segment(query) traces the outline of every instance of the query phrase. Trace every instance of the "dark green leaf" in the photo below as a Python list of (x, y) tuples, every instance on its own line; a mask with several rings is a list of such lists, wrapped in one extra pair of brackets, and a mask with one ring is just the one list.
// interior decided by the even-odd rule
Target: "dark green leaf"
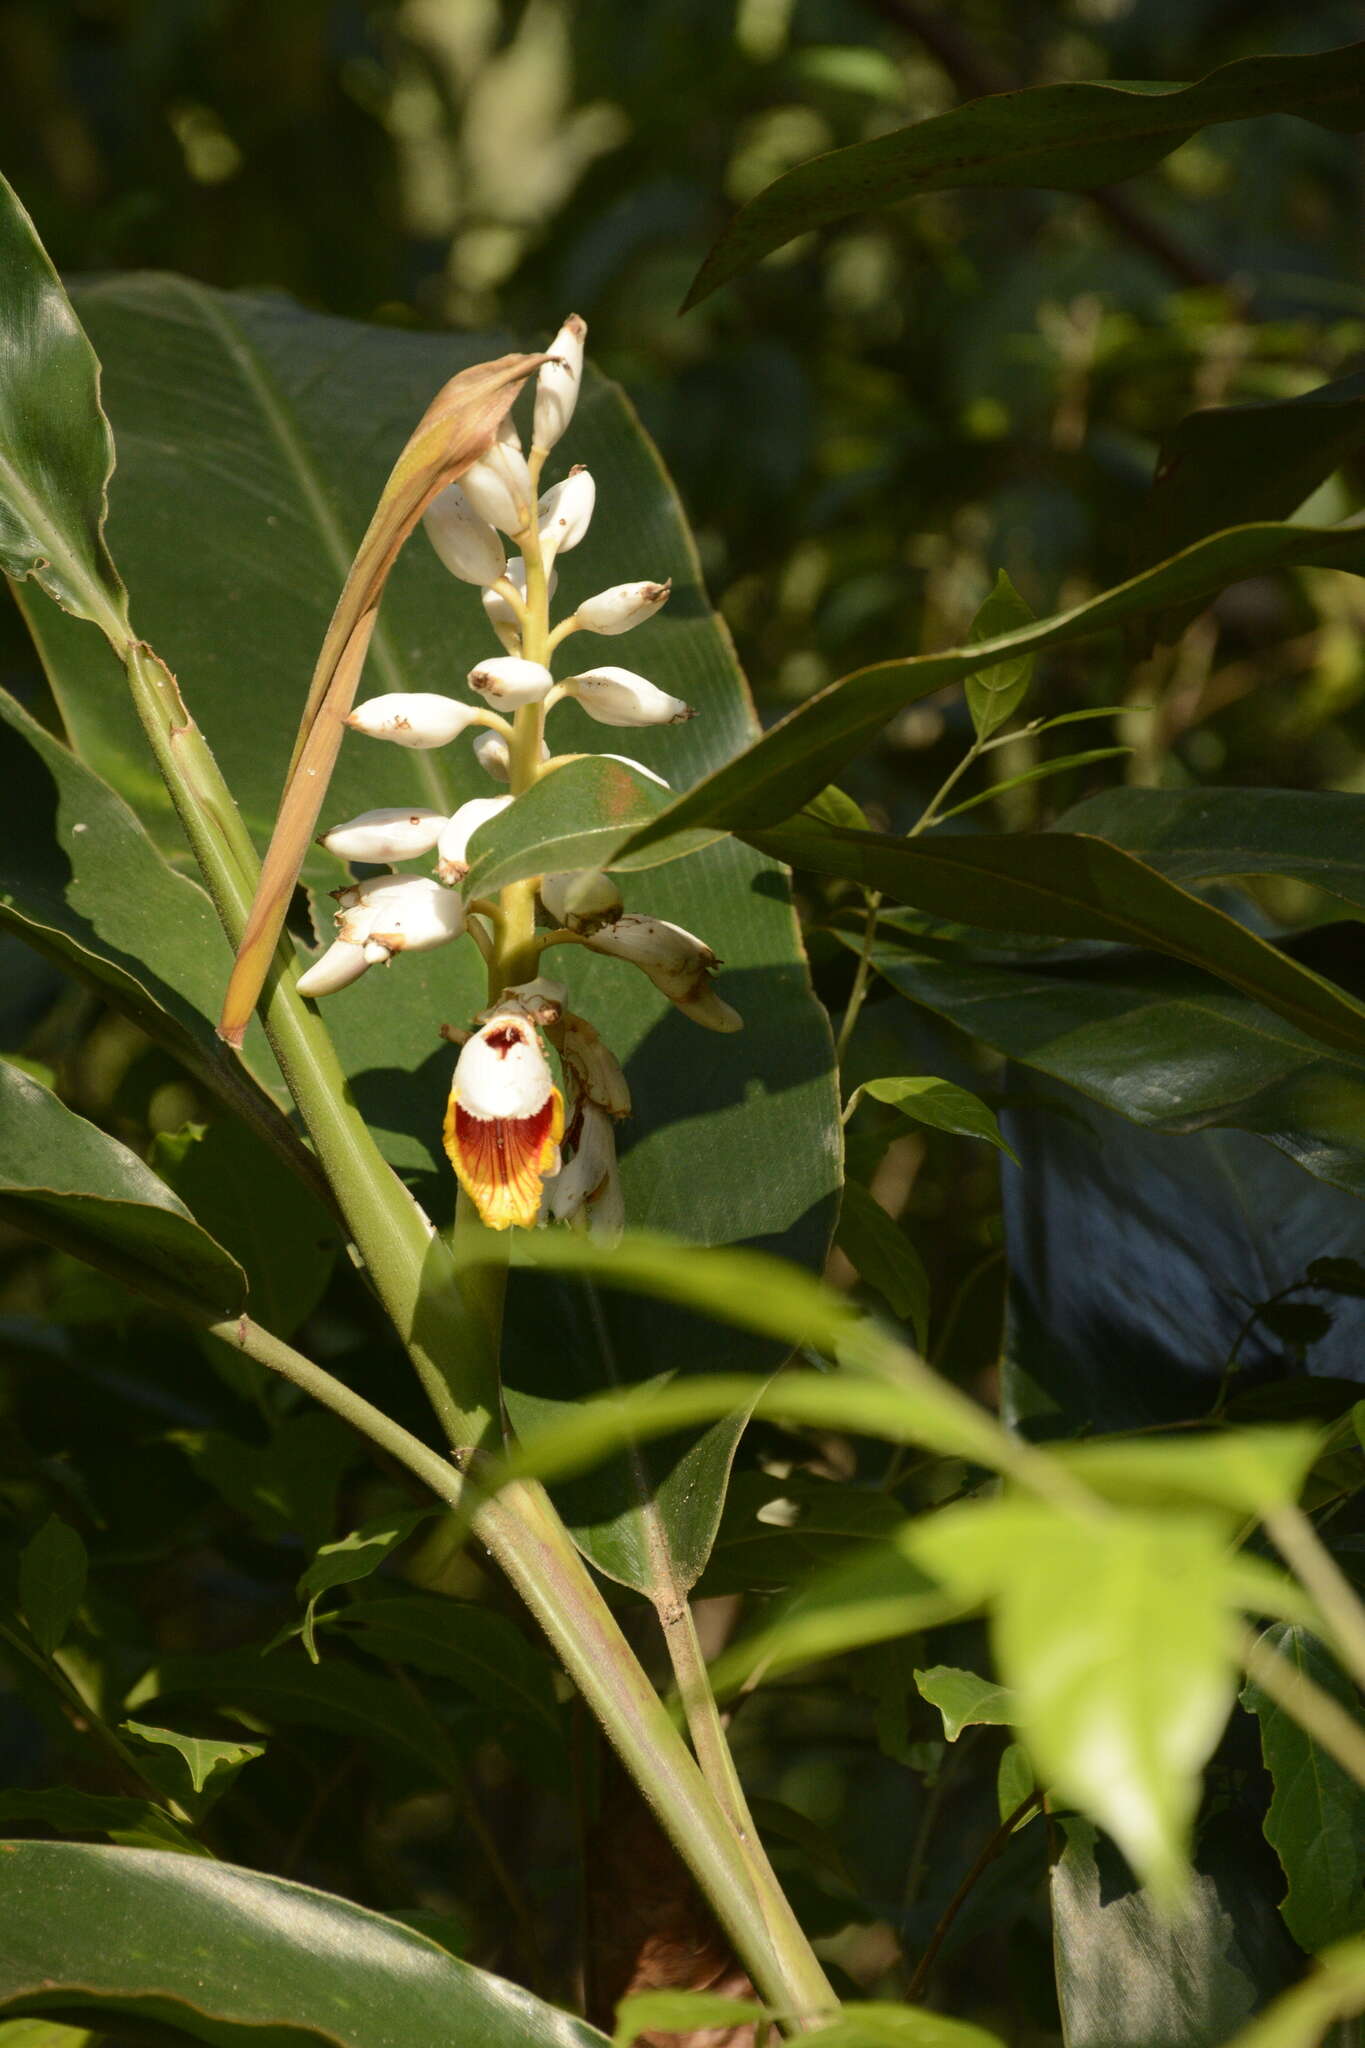
[[(1025, 652), (968, 676), (964, 690), (977, 737), (984, 740), (1015, 713), (1028, 690), (1036, 657)], [(991, 641), (1034, 624), (1034, 615), (1003, 570), (999, 570), (993, 590), (981, 606), (972, 623), (970, 638), (974, 641)]]
[[(1035, 1784), (1035, 1774), (1026, 1750), (1022, 1744), (1011, 1742), (1002, 1753), (997, 1772), (997, 1810), (1002, 1824), (1008, 1820), (1030, 1796)], [(1019, 1825), (1027, 1825), (1028, 1815)]]
[(1281, 1341), (1300, 1353), (1327, 1336), (1333, 1327), (1333, 1317), (1328, 1310), (1314, 1303), (1281, 1301), (1267, 1303), (1258, 1311), (1258, 1319)]
[(921, 1696), (938, 1708), (943, 1717), (944, 1733), (948, 1741), (956, 1741), (964, 1727), (977, 1724), (1008, 1725), (1013, 1717), (1014, 1701), (1007, 1689), (972, 1672), (944, 1665), (939, 1665), (913, 1673)]
[(1302, 1968), (1275, 1926), (1275, 1916), (1261, 1895), (1260, 1874), (1250, 1860), (1206, 1841), (1183, 1911), (1176, 1915), (1162, 1913), (1147, 1893), (1135, 1886), (1116, 1851), (1087, 1820), (1069, 1816), (1058, 1823), (1064, 1846), (1052, 1869), (1051, 1890), (1058, 1993), (1068, 2048), (1207, 2048), (1221, 2042)]
[(60, 1645), (84, 1598), (88, 1568), (86, 1546), (77, 1531), (55, 1514), (50, 1516), (23, 1550), (19, 1564), (19, 1600), (33, 1638), (45, 1656), (50, 1656)]
[(744, 836), (798, 868), (846, 877), (924, 912), (987, 930), (1138, 943), (1212, 973), (1336, 1050), (1365, 1053), (1365, 1006), (1214, 907), (1174, 885), (1146, 864), (1097, 837), (1056, 833), (1029, 836), (940, 836), (915, 841), (817, 826), (798, 818), (779, 828)]
[(312, 1548), (334, 1527), (334, 1506), (340, 1482), (358, 1453), (355, 1435), (334, 1416), (311, 1409), (286, 1417), (263, 1446), (222, 1431), (178, 1431), (171, 1436), (204, 1479), (268, 1541), (297, 1536)]
[[(799, 706), (746, 749), (679, 798), (628, 842), (631, 853), (685, 831), (711, 826), (737, 831), (780, 824), (807, 803), (903, 708), (976, 672), (982, 663), (980, 649), (962, 648), (867, 666), (835, 682)], [(1240, 526), (1198, 543), (1168, 561), (1069, 610), (996, 640), (991, 650), (1005, 656), (1037, 651), (1085, 637), (1147, 613), (1208, 596), (1230, 583), (1277, 568), (1310, 565), (1365, 571), (1365, 528), (1314, 529), (1286, 524)]]
[(124, 1730), (155, 1751), (169, 1751), (176, 1763), (171, 1775), (173, 1795), (202, 1814), (230, 1785), (244, 1765), (264, 1755), (265, 1745), (192, 1736), (130, 1719), (122, 1724)]
[(742, 1471), (732, 1479), (714, 1549), (699, 1590), (704, 1594), (785, 1590), (808, 1577), (812, 1569), (884, 1537), (903, 1519), (900, 1506), (888, 1493), (866, 1486), (849, 1486), (797, 1472), (782, 1478), (759, 1471)]
[(65, 1833), (99, 1833), (124, 1846), (165, 1850), (197, 1855), (210, 1854), (170, 1814), (150, 1800), (90, 1794), (62, 1786), (34, 1791), (0, 1790), (0, 1823), (43, 1824)]
[(309, 1655), (316, 1661), (311, 1638), (311, 1623), (319, 1597), (336, 1586), (359, 1582), (371, 1575), (416, 1529), (438, 1512), (434, 1507), (393, 1511), (373, 1518), (345, 1537), (323, 1545), (298, 1581), (297, 1591), (308, 1602), (304, 1638)]
[(378, 1914), (302, 1885), (219, 1863), (154, 1852), (26, 1841), (0, 1850), (0, 1907), (7, 1932), (0, 1961), (0, 2007), (10, 2013), (87, 2010), (119, 2020), (153, 2019), (215, 2047), (258, 2040), (295, 2048), (318, 2036), (340, 2048), (419, 2048), (456, 2040), (465, 2048), (605, 2048), (605, 2036), (517, 1987), (460, 1962), (434, 1943)]
[(199, 1227), (175, 1195), (132, 1152), (66, 1108), (55, 1096), (12, 1066), (0, 1062), (0, 1211), (20, 1226), (137, 1286), (183, 1299), (188, 1307), (226, 1317), (242, 1312), (246, 1283), (238, 1265)]
[(910, 1120), (937, 1129), (990, 1142), (1014, 1160), (1014, 1154), (1001, 1135), (996, 1116), (972, 1092), (934, 1076), (881, 1078), (860, 1084), (850, 1101), (850, 1107), (862, 1095), (894, 1106)]
[(884, 1210), (867, 1189), (853, 1181), (846, 1181), (835, 1240), (865, 1282), (880, 1292), (898, 1318), (910, 1324), (918, 1349), (925, 1349), (930, 1301), (929, 1278), (920, 1255), (901, 1225)]
[(1356, 1260), (1342, 1257), (1324, 1257), (1311, 1260), (1306, 1269), (1306, 1278), (1316, 1287), (1353, 1298), (1365, 1298), (1365, 1266)]
[(0, 327), (0, 568), (14, 579), (34, 578), (60, 606), (96, 624), (115, 642), (130, 637), (125, 592), (104, 541), (105, 492), (113, 461), (108, 425), (100, 406), (98, 364), (28, 216), (8, 184), (0, 180), (0, 273), (5, 279), (4, 317)]
[(854, 2002), (846, 2005), (840, 2019), (827, 2027), (816, 2030), (807, 2038), (821, 2048), (1004, 2048), (998, 2036), (982, 2028), (926, 2010), (902, 2005)]
[(1124, 82), (1051, 84), (982, 98), (904, 129), (816, 157), (788, 172), (741, 209), (710, 252), (684, 303), (689, 307), (793, 237), (850, 213), (888, 205), (932, 191), (970, 186), (1088, 189), (1132, 176), (1161, 160), (1205, 125), (1286, 111), (1350, 132), (1365, 125), (1365, 45), (1307, 55), (1259, 56), (1224, 65), (1190, 86)]
[[(1241, 1699), (1259, 1720), (1263, 1754), (1274, 1788), (1264, 1830), (1281, 1863), (1288, 1885), (1280, 1908), (1288, 1929), (1302, 1948), (1310, 1954), (1359, 1931), (1365, 1914), (1365, 1812), (1359, 1788), (1289, 1715), (1252, 1682)], [(1304, 1629), (1276, 1625), (1264, 1637), (1290, 1667), (1354, 1710), (1354, 1692), (1333, 1661)]]
[[(623, 841), (636, 828), (652, 820), (670, 802), (670, 792), (626, 762), (591, 754), (574, 759), (542, 778), (518, 800), (479, 829), (470, 845), (471, 864), (465, 887), (467, 895), (487, 897), (507, 883), (544, 873), (615, 866)], [(710, 845), (718, 835), (706, 831), (679, 835), (652, 854), (645, 852), (629, 865), (649, 867)]]

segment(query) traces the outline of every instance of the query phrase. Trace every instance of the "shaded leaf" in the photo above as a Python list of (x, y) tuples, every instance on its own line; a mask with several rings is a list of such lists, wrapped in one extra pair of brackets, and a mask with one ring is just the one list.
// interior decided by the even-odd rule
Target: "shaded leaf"
[(882, 1295), (899, 1319), (910, 1323), (918, 1349), (926, 1346), (930, 1296), (929, 1277), (918, 1251), (900, 1224), (858, 1182), (846, 1181), (835, 1240), (864, 1281)]
[(872, 2002), (852, 2002), (844, 2007), (841, 2018), (830, 2026), (816, 2029), (808, 2038), (823, 2048), (1004, 2048), (997, 2035), (977, 2026), (916, 2007)]
[(197, 1224), (176, 1196), (129, 1150), (65, 1107), (56, 1097), (11, 1065), (0, 1063), (0, 1212), (21, 1227), (158, 1296), (177, 1295), (196, 1311), (211, 1310), (222, 1318), (241, 1313), (246, 1286), (239, 1266)]
[[(977, 736), (983, 740), (1014, 715), (1027, 692), (1035, 664), (1035, 655), (1025, 652), (968, 676), (965, 686), (966, 699)], [(973, 641), (990, 641), (1033, 624), (1034, 616), (1004, 570), (999, 570), (994, 588), (981, 606), (972, 623), (970, 636)]]
[(312, 1662), (318, 1661), (311, 1628), (320, 1596), (338, 1585), (356, 1583), (372, 1575), (415, 1530), (439, 1511), (434, 1508), (400, 1509), (373, 1518), (343, 1538), (322, 1545), (298, 1582), (297, 1591), (307, 1602), (303, 1631), (304, 1646)]
[(1317, 1958), (1316, 1966), (1301, 1983), (1283, 1994), (1266, 2012), (1228, 2044), (1228, 2048), (1320, 2048), (1333, 2021), (1352, 2019), (1365, 2011), (1365, 1939), (1339, 1944)]
[(895, 1077), (861, 1083), (850, 1099), (849, 1109), (863, 1095), (894, 1106), (911, 1121), (956, 1134), (985, 1140), (1006, 1153), (1013, 1160), (1015, 1156), (1001, 1135), (996, 1116), (970, 1091), (936, 1077)]
[(91, 1794), (62, 1786), (38, 1790), (0, 1790), (0, 1822), (40, 1823), (66, 1833), (99, 1833), (124, 1846), (165, 1850), (197, 1855), (210, 1853), (168, 1813), (150, 1800)]
[(617, 2008), (613, 2048), (630, 2048), (640, 2034), (649, 2031), (692, 2035), (764, 2019), (767, 2008), (754, 2001), (702, 1991), (649, 1991), (622, 1998)]
[(1258, 56), (1223, 65), (1193, 85), (1118, 82), (1050, 84), (981, 98), (903, 129), (818, 156), (786, 173), (740, 210), (711, 250), (684, 303), (689, 307), (793, 237), (851, 213), (893, 204), (926, 192), (970, 186), (1088, 189), (1132, 176), (1158, 162), (1205, 125), (1287, 111), (1349, 132), (1364, 126), (1365, 45), (1307, 55)]
[(1132, 749), (1126, 746), (1109, 746), (1052, 758), (1019, 773), (994, 782), (960, 803), (936, 813), (936, 823), (942, 824), (1011, 791), (1099, 761), (1130, 754)]
[(19, 1563), (19, 1599), (33, 1639), (48, 1658), (60, 1645), (83, 1600), (89, 1567), (85, 1545), (77, 1531), (55, 1514), (50, 1516), (22, 1551)]
[(192, 1736), (130, 1719), (121, 1726), (139, 1742), (155, 1750), (169, 1750), (178, 1763), (170, 1773), (172, 1794), (201, 1814), (222, 1795), (244, 1765), (264, 1755), (264, 1744)]
[[(548, 774), (477, 831), (470, 845), (471, 866), (463, 889), (468, 896), (487, 896), (511, 881), (564, 870), (614, 866), (625, 836), (657, 815), (670, 802), (670, 792), (626, 763), (591, 754), (572, 759)], [(649, 866), (696, 851), (714, 841), (716, 833), (680, 834), (652, 855), (643, 853), (633, 865)]]
[[(1358, 1931), (1365, 1916), (1365, 1813), (1359, 1788), (1289, 1715), (1252, 1681), (1241, 1694), (1243, 1704), (1258, 1717), (1264, 1759), (1275, 1787), (1263, 1828), (1284, 1869), (1287, 1887), (1280, 1909), (1293, 1938), (1310, 1954)], [(1294, 1671), (1308, 1678), (1352, 1710), (1355, 1693), (1331, 1657), (1303, 1629), (1276, 1625), (1264, 1637)]]
[(978, 1724), (1008, 1725), (1012, 1717), (1014, 1703), (1007, 1689), (972, 1672), (944, 1665), (939, 1665), (914, 1672), (915, 1683), (922, 1697), (938, 1708), (943, 1717), (944, 1733), (948, 1741), (955, 1742), (965, 1726)]
[(433, 1942), (373, 1912), (307, 1887), (220, 1863), (154, 1852), (48, 1843), (13, 1843), (0, 1854), (0, 1904), (7, 1932), (0, 1964), (0, 2007), (9, 2012), (91, 2010), (118, 2026), (120, 2016), (151, 2018), (219, 2048), (226, 2042), (320, 2037), (344, 2048), (405, 2048), (457, 2038), (469, 2048), (603, 2048), (605, 2036), (521, 1989), (457, 1960)]

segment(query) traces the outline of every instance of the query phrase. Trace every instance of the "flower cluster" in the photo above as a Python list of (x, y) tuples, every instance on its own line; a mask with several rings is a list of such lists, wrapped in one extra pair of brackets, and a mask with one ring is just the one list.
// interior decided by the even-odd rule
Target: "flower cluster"
[[(336, 939), (300, 979), (305, 996), (330, 995), (401, 952), (426, 950), (468, 935), (487, 962), (491, 1001), (462, 1042), (446, 1113), (443, 1141), (459, 1180), (490, 1228), (565, 1221), (612, 1238), (624, 1223), (613, 1129), (632, 1107), (624, 1073), (591, 1024), (566, 1008), (566, 989), (538, 973), (540, 955), (550, 945), (572, 943), (637, 967), (693, 1022), (728, 1033), (742, 1022), (711, 985), (720, 962), (700, 938), (662, 919), (628, 912), (613, 878), (592, 870), (555, 873), (504, 889), (497, 903), (469, 896), (470, 843), (477, 830), (560, 764), (544, 742), (545, 717), (559, 702), (575, 701), (592, 720), (618, 729), (676, 724), (693, 717), (693, 708), (628, 668), (604, 664), (555, 681), (550, 663), (558, 648), (575, 632), (620, 635), (656, 615), (670, 596), (669, 582), (628, 582), (602, 591), (552, 627), (548, 608), (558, 580), (556, 560), (583, 540), (594, 511), (597, 486), (581, 465), (542, 493), (540, 472), (573, 417), (582, 376), (586, 324), (571, 315), (538, 373), (529, 452), (508, 415), (490, 451), (428, 506), (424, 524), (437, 555), (456, 578), (481, 588), (484, 613), (504, 653), (480, 662), (467, 676), (472, 703), (433, 693), (390, 693), (360, 704), (347, 723), (361, 734), (417, 750), (446, 746), (468, 731), (479, 767), (508, 793), (468, 800), (451, 815), (420, 807), (375, 809), (330, 828), (320, 842), (345, 862), (390, 865), (390, 871), (337, 890)], [(434, 876), (394, 872), (391, 864), (434, 855)], [(546, 1042), (557, 1053), (564, 1090), (553, 1077)]]

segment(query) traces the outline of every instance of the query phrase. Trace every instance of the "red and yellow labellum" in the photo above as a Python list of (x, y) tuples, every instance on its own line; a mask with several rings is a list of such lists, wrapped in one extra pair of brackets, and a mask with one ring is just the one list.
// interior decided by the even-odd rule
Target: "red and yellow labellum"
[(488, 1228), (534, 1227), (540, 1211), (543, 1181), (560, 1169), (559, 1143), (565, 1126), (562, 1096), (555, 1086), (536, 1031), (523, 1016), (501, 1012), (468, 1040), (457, 1063), (444, 1123), (444, 1145), (459, 1180)]

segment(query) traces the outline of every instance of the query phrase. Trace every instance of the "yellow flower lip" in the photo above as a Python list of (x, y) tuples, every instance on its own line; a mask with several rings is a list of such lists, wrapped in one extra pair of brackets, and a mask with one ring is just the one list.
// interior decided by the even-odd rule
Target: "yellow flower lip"
[(533, 1228), (539, 1218), (543, 1181), (558, 1172), (564, 1121), (563, 1098), (554, 1083), (535, 1028), (524, 1015), (501, 1010), (466, 1042), (456, 1066), (443, 1128), (444, 1147), (459, 1180), (488, 1228)]

